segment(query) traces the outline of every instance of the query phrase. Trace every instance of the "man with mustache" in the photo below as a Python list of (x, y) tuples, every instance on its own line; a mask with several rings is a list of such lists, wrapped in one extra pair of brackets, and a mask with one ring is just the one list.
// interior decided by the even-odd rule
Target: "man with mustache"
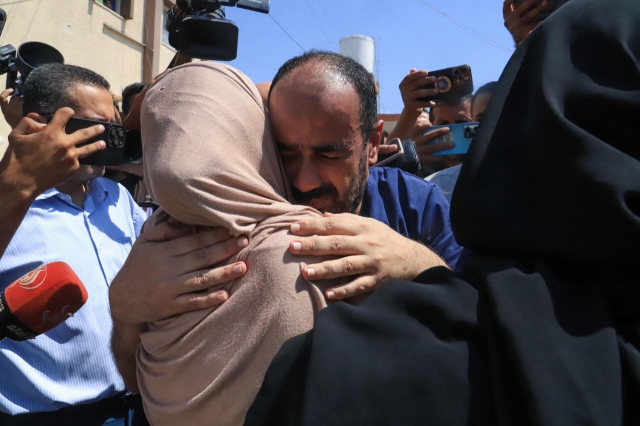
[[(290, 250), (293, 254), (333, 255), (341, 258), (305, 267), (302, 274), (309, 280), (352, 277), (345, 286), (327, 289), (325, 297), (336, 300), (371, 291), (383, 283), (395, 278), (411, 279), (429, 267), (447, 264), (454, 269), (462, 250), (455, 241), (449, 223), (449, 206), (441, 192), (435, 185), (396, 169), (370, 167), (377, 162), (383, 122), (378, 120), (374, 77), (352, 59), (329, 52), (312, 51), (288, 61), (279, 70), (270, 88), (268, 102), (274, 134), (295, 201), (315, 208), (325, 213), (325, 218), (294, 224), (291, 231), (302, 238), (291, 243)], [(153, 229), (137, 241), (128, 260), (110, 287), (111, 308), (115, 326), (113, 340), (114, 354), (129, 388), (135, 387), (135, 351), (139, 342), (138, 331), (142, 324), (180, 313), (217, 305), (227, 294), (209, 289), (218, 284), (225, 271), (211, 267), (215, 262), (205, 264), (207, 259), (220, 259), (222, 253), (234, 254), (235, 243), (227, 234), (203, 238), (198, 248), (206, 250), (205, 262), (182, 273), (174, 268), (170, 271), (174, 279), (167, 278), (167, 266), (171, 261), (171, 252), (184, 252), (188, 249), (179, 249), (182, 232), (165, 224), (159, 229)], [(186, 297), (191, 300), (187, 308), (174, 302)], [(246, 270), (246, 264), (233, 265), (242, 272)]]

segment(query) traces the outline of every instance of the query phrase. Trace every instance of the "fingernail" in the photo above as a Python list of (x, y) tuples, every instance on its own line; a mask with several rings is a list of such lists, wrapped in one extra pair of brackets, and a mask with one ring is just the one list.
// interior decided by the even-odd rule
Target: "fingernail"
[(300, 252), (302, 247), (300, 242), (293, 242), (292, 247), (294, 252)]
[(306, 269), (308, 277), (312, 277), (315, 276), (316, 273), (314, 269), (312, 268), (308, 268)]
[(104, 141), (100, 141), (99, 145), (100, 145), (101, 148), (106, 148), (106, 143)]
[(228, 299), (228, 295), (225, 293), (221, 293), (223, 294), (219, 294), (217, 297), (218, 300), (225, 301)]
[(238, 273), (242, 273), (243, 270), (242, 265), (239, 264), (235, 266), (233, 270), (235, 271), (233, 272), (240, 274)]
[(301, 228), (300, 224), (292, 224), (291, 227), (291, 232), (298, 232)]
[(105, 129), (103, 125), (99, 125), (99, 129), (100, 133), (104, 132)]
[(239, 238), (236, 242), (239, 247), (244, 247), (248, 244), (248, 240), (245, 238)]
[(327, 291), (327, 297), (329, 298), (333, 298), (335, 297), (335, 293), (333, 291), (329, 291), (328, 293)]

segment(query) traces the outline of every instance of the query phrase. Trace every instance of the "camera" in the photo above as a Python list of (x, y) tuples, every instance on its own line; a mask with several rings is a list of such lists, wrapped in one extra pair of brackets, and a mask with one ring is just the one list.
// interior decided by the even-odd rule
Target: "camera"
[[(540, 21), (545, 19), (549, 16), (556, 10), (570, 0), (548, 0), (547, 6), (539, 13), (533, 18), (533, 21)], [(521, 5), (526, 0), (515, 0), (514, 4), (516, 7)]]
[(463, 65), (431, 72), (430, 71), (429, 76), (436, 77), (436, 82), (432, 85), (423, 86), (422, 89), (437, 89), (439, 94), (432, 96), (419, 98), (420, 101), (432, 101), (447, 98), (453, 98), (465, 96), (473, 93), (474, 88), (471, 68), (467, 65)]
[[(0, 74), (7, 74), (7, 81), (6, 88), (10, 88), (14, 89), (13, 96), (21, 96), (22, 92), (22, 87), (28, 76), (35, 68), (48, 63), (64, 63), (64, 57), (58, 50), (47, 44), (39, 42), (27, 42), (20, 45), (17, 49), (10, 44), (0, 47)], [(0, 8), (0, 35), (7, 18), (6, 12)]]
[(165, 27), (169, 33), (169, 44), (189, 57), (203, 59), (230, 61), (236, 59), (237, 53), (239, 30), (235, 23), (226, 19), (225, 6), (241, 8), (268, 14), (271, 0), (178, 0), (176, 4), (181, 10), (177, 14), (173, 7), (167, 13)]

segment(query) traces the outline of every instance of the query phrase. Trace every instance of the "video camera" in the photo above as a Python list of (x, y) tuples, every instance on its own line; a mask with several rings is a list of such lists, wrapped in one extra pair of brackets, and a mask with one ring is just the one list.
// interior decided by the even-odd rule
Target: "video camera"
[[(22, 87), (31, 71), (40, 66), (49, 63), (64, 63), (64, 57), (58, 50), (47, 44), (39, 42), (27, 42), (20, 45), (17, 49), (10, 44), (0, 47), (0, 75), (7, 74), (7, 81), (6, 88), (10, 88), (14, 89), (13, 96), (22, 96)], [(2, 32), (7, 16), (4, 10), (0, 9), (0, 35)]]
[(169, 42), (171, 46), (190, 57), (202, 59), (230, 61), (236, 59), (237, 53), (239, 30), (235, 23), (226, 19), (225, 6), (236, 7), (268, 14), (270, 6), (270, 0), (178, 0), (176, 4), (180, 10), (177, 14), (173, 7), (168, 11), (165, 27), (169, 33)]

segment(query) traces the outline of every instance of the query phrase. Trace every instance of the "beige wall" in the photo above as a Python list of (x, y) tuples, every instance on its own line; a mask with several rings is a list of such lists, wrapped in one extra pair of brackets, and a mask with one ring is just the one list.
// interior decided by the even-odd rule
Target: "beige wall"
[[(114, 94), (120, 95), (123, 88), (131, 83), (142, 81), (144, 50), (144, 24), (145, 0), (134, 0), (134, 10), (133, 19), (126, 20), (101, 4), (93, 0), (28, 0), (17, 3), (0, 5), (6, 12), (8, 17), (0, 42), (4, 44), (11, 44), (16, 48), (22, 43), (28, 41), (40, 41), (52, 45), (63, 54), (66, 63), (85, 67), (93, 70), (104, 76), (110, 83)], [(160, 70), (164, 70), (174, 55), (170, 48), (162, 45), (160, 53)], [(10, 127), (0, 119), (0, 156), (4, 151)], [(5, 76), (0, 76), (0, 87), (5, 88)]]

